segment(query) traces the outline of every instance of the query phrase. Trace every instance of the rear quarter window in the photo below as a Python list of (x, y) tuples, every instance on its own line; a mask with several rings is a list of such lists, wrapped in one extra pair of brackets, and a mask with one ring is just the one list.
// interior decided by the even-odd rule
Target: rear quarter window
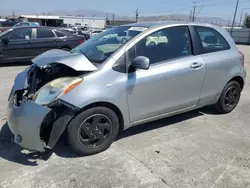
[(230, 49), (230, 46), (226, 40), (219, 32), (214, 29), (207, 27), (195, 27), (196, 34), (197, 34), (200, 40), (202, 49), (202, 53), (209, 53), (221, 51), (228, 50)]
[(37, 37), (38, 39), (45, 38), (54, 38), (55, 36), (52, 30), (47, 28), (37, 28)]
[(56, 31), (54, 31), (58, 38), (59, 37), (63, 37), (67, 36), (67, 34), (63, 32), (55, 30)]

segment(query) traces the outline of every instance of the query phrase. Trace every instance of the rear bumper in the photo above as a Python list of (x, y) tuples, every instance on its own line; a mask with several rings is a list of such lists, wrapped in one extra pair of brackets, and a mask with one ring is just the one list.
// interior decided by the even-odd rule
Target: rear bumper
[(10, 129), (14, 135), (14, 141), (22, 147), (30, 150), (43, 152), (44, 150), (45, 152), (45, 145), (40, 138), (40, 132), (42, 123), (47, 114), (52, 110), (44, 106), (39, 105), (31, 101), (28, 101), (24, 103), (23, 102), (20, 106), (16, 106), (10, 103), (9, 103), (7, 111), (7, 121)]

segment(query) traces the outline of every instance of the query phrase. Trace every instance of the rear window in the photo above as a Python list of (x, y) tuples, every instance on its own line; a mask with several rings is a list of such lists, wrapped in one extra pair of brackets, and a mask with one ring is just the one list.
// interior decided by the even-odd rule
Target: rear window
[(50, 29), (41, 28), (37, 28), (37, 38), (54, 38), (55, 36), (52, 30)]
[(67, 36), (66, 33), (58, 31), (55, 30), (54, 32), (56, 33), (57, 37), (63, 37)]
[(195, 29), (197, 33), (200, 38), (202, 45), (203, 49), (203, 53), (208, 53), (220, 51), (226, 50), (230, 49), (230, 47), (228, 43), (224, 37), (218, 32), (215, 30), (211, 28), (205, 27), (195, 27)]

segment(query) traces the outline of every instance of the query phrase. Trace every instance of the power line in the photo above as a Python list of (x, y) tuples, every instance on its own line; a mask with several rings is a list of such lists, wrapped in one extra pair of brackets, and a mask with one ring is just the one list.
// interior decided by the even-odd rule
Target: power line
[(196, 15), (195, 18), (196, 19), (199, 14), (204, 6), (203, 4), (201, 8), (200, 6), (200, 9)]
[(243, 11), (246, 10), (250, 9), (250, 8), (243, 8), (241, 12), (240, 20), (239, 25), (240, 28), (241, 24), (243, 16)]
[(156, 10), (158, 9), (152, 10), (139, 11), (142, 13), (146, 13), (155, 12), (155, 13), (160, 12), (164, 12), (168, 11), (169, 12), (173, 12), (179, 10), (188, 9), (193, 7), (190, 6), (185, 6), (187, 7), (183, 7), (172, 9), (160, 9)]
[[(195, 1), (198, 3), (202, 3), (207, 2), (216, 1), (214, 0), (199, 0)], [(223, 1), (229, 1), (227, 0), (220, 0)], [(217, 2), (219, 1), (217, 0), (216, 0)]]
[[(206, 7), (211, 7), (221, 5), (232, 5), (229, 3), (235, 3), (235, 1), (227, 1), (227, 2), (212, 4), (205, 4)], [(248, 0), (244, 0), (246, 1), (239, 1), (242, 3), (249, 3), (250, 1)]]

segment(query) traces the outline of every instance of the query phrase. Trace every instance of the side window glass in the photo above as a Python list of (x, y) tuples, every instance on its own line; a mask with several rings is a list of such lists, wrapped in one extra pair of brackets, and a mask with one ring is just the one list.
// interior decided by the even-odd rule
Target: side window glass
[(58, 38), (59, 37), (65, 37), (67, 35), (63, 33), (58, 31), (55, 31), (55, 32)]
[(151, 34), (140, 41), (135, 45), (135, 53), (136, 53), (135, 57), (138, 56), (144, 56), (149, 58), (150, 60), (150, 64), (159, 63), (157, 62), (165, 61), (176, 58), (184, 57), (185, 56), (192, 55), (192, 51), (190, 39), (189, 31), (188, 27), (184, 26), (179, 26), (181, 27), (173, 27), (164, 29)]
[(203, 53), (208, 53), (215, 52), (219, 51), (226, 50), (230, 49), (230, 47), (226, 40), (224, 38), (220, 33), (215, 30), (211, 28), (205, 27), (195, 27), (197, 33), (200, 38), (202, 45), (203, 49)]
[(41, 28), (37, 28), (37, 38), (54, 38), (55, 36), (53, 32), (51, 31), (53, 30)]
[(156, 32), (147, 37), (147, 41), (146, 44), (147, 46), (151, 46), (156, 45), (160, 43), (164, 43), (167, 44), (168, 42), (167, 36), (165, 35), (164, 34), (162, 31), (158, 31), (160, 32)]
[(32, 35), (32, 28), (18, 28), (20, 29), (16, 29), (12, 31), (8, 37), (11, 40), (27, 40), (31, 39)]

